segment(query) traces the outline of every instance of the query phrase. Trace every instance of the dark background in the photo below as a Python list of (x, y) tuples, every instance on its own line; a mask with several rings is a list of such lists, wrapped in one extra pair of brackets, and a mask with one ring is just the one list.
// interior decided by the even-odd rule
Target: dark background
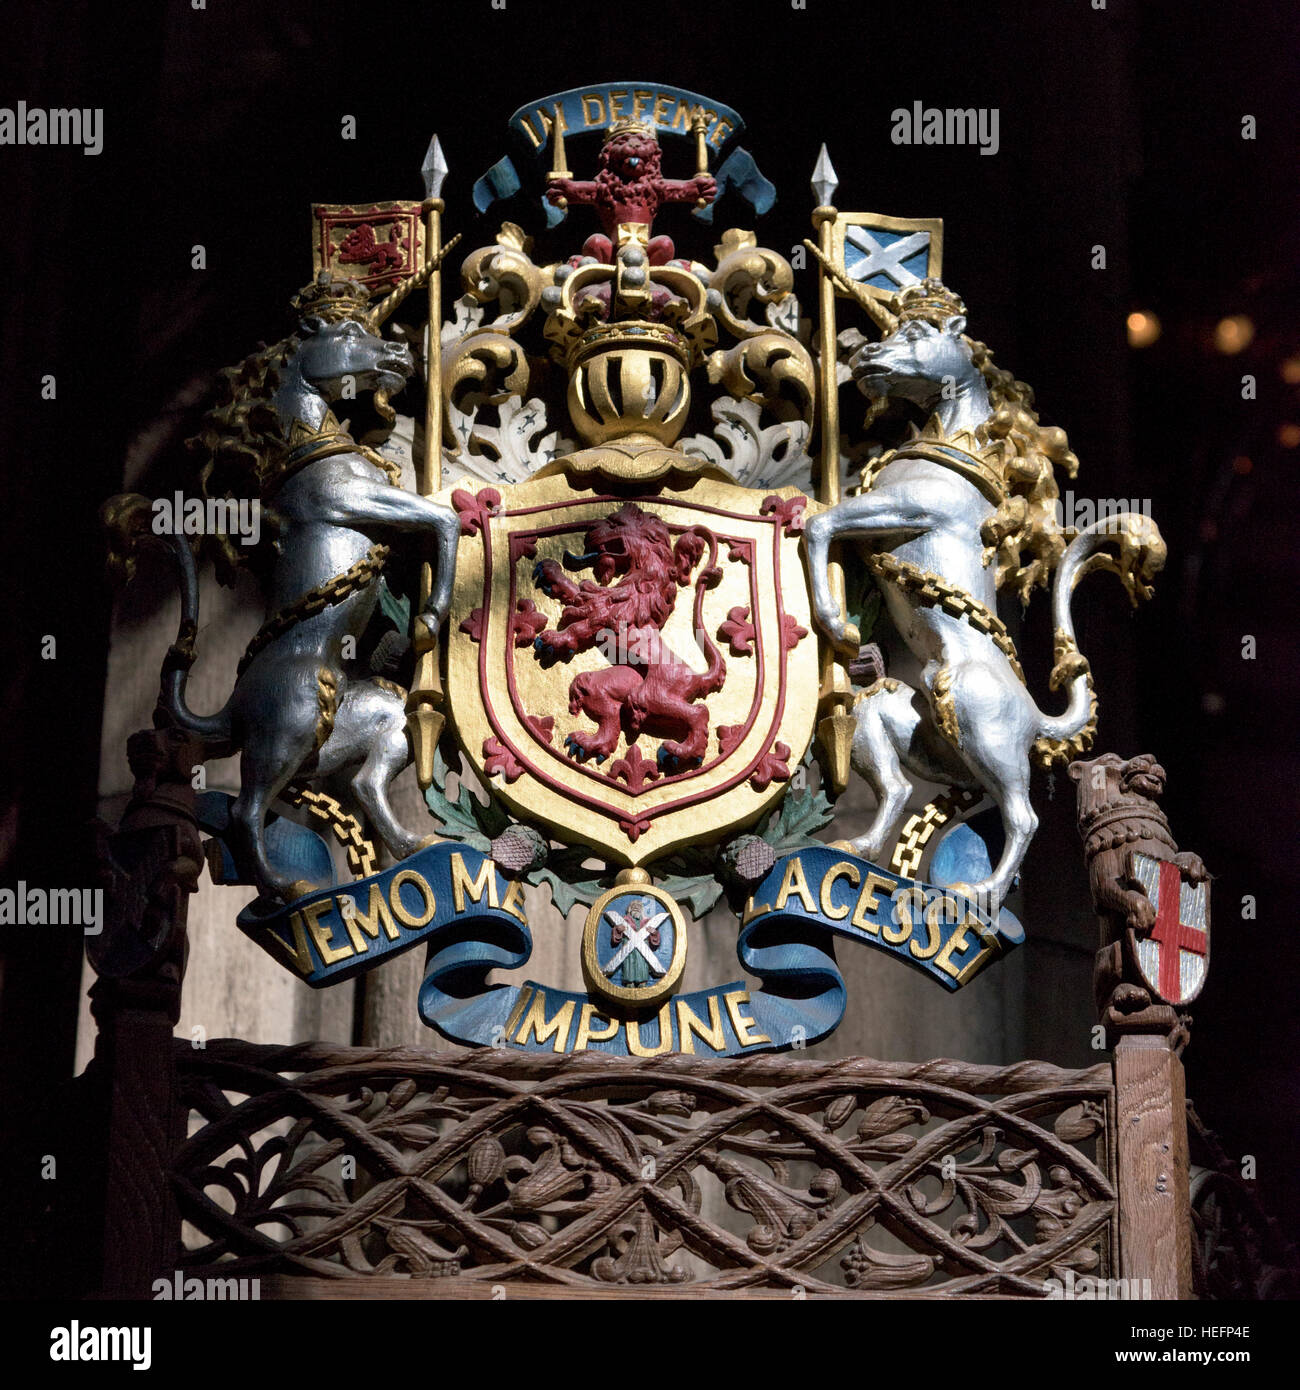
[[(714, 226), (745, 225), (782, 250), (810, 233), (808, 178), (823, 139), (839, 173), (838, 206), (946, 219), (945, 278), (971, 306), (971, 332), (1035, 387), (1044, 420), (1065, 425), (1081, 462), (1078, 496), (1150, 498), (1171, 553), (1154, 602), (1131, 619), (1118, 588), (1097, 580), (1079, 627), (1101, 691), (1100, 751), (1155, 751), (1170, 773), (1165, 806), (1181, 846), (1198, 850), (1214, 873), (1214, 963), (1186, 1057), (1190, 1096), (1232, 1154), (1255, 1154), (1262, 1196), (1300, 1234), (1291, 1173), (1298, 1128), (1292, 859), (1297, 784), (1295, 595), (1296, 447), (1279, 427), (1300, 419), (1300, 388), (1283, 380), (1282, 363), (1300, 353), (1297, 319), (1297, 8), (1294, 4), (1056, 0), (889, 4), (601, 4), (474, 0), (436, 5), (173, 3), (150, 5), (43, 4), (6, 16), (3, 105), (105, 107), (105, 152), (0, 147), (4, 261), (2, 550), (7, 575), (0, 741), (0, 883), (90, 884), (104, 660), (110, 608), (95, 511), (120, 486), (127, 448), (146, 426), (159, 432), (154, 473), (131, 484), (170, 492), (180, 463), (172, 444), (193, 431), (192, 384), (287, 330), (282, 307), (310, 273), (310, 202), (418, 197), (426, 141), (438, 129), (449, 161), (446, 227), (472, 247), (490, 239), (504, 213), (541, 230), (538, 204), (523, 197), (479, 220), (468, 201), (473, 180), (513, 145), (504, 122), (524, 101), (588, 81), (632, 79), (691, 87), (736, 107), (749, 126), (741, 138), (780, 193), (766, 219), (722, 206)], [(0, 944), (0, 1124), (18, 1126), (71, 1070), (81, 945), (76, 938), (16, 928)], [(890, 110), (912, 104), (1000, 108), (1000, 152), (890, 144)], [(1050, 801), (1037, 783), (1039, 916), (1046, 882), (1079, 906), (1087, 892), (1070, 796), (1060, 778)], [(1060, 1006), (1086, 1015), (1090, 1001), (1053, 998), (1053, 956), (1039, 949), (1029, 1042), (1061, 1035), (1045, 1023)], [(1033, 687), (1044, 693), (1051, 634), (1040, 598), (1022, 638)], [(1238, 356), (1215, 351), (1213, 326), (1225, 314), (1248, 314), (1256, 337)], [(682, 250), (707, 259), (714, 235), (672, 211), (662, 219)], [(1164, 335), (1143, 352), (1126, 345), (1125, 316), (1137, 308), (1159, 314)], [(1063, 1063), (1095, 1061), (1083, 1037), (1038, 1054)], [(690, 172), (691, 146), (668, 142), (667, 173)], [(538, 250), (570, 251), (577, 218)], [(570, 164), (587, 173), (596, 151), (573, 140)], [(40, 377), (57, 375), (58, 400), (40, 401)], [(189, 268), (194, 243), (207, 247), (207, 270)], [(57, 637), (57, 661), (39, 658), (45, 633)], [(1242, 401), (1242, 374), (1256, 376), (1258, 399)], [(357, 139), (339, 138), (343, 115), (356, 116)], [(1257, 139), (1242, 140), (1242, 116), (1257, 117)], [(1095, 244), (1106, 247), (1107, 269), (1090, 268)]]

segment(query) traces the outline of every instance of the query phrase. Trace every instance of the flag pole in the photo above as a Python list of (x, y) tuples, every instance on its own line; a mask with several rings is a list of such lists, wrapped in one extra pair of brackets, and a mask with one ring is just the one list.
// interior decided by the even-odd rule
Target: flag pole
[[(837, 214), (831, 200), (839, 183), (823, 143), (810, 184), (817, 204), (811, 218), (819, 237), (819, 295), (820, 451), (817, 499), (824, 507), (835, 506), (841, 499), (839, 405), (838, 396), (835, 279), (827, 270), (833, 263), (834, 230)], [(824, 765), (834, 796), (848, 787), (854, 720), (851, 713), (852, 688), (847, 669), (848, 658), (857, 654), (859, 637), (851, 625), (842, 643), (826, 645), (823, 650), (818, 706), (819, 714), (818, 735), (824, 755)], [(829, 559), (827, 577), (832, 598), (843, 612), (846, 606), (846, 587), (844, 571), (835, 546)]]
[[(426, 367), (426, 406), (422, 455), (417, 464), (417, 488), (421, 496), (429, 497), (441, 489), (442, 388), (441, 383), (441, 216), (445, 206), (439, 194), (448, 169), (436, 133), (431, 140), (422, 169), (426, 197), (421, 207), (425, 220), (425, 263), (428, 274), (428, 313)], [(432, 590), (433, 579), (431, 563), (424, 562), (420, 569), (419, 600), (412, 636), (416, 659), (415, 672), (407, 700), (407, 724), (420, 788), (427, 789), (432, 783), (435, 751), (445, 723), (437, 632), (430, 629), (422, 617)]]

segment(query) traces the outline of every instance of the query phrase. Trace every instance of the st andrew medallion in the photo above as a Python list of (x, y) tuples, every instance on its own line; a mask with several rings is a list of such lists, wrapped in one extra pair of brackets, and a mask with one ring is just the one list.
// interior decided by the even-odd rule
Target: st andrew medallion
[(687, 932), (680, 908), (669, 894), (651, 885), (645, 875), (633, 871), (591, 906), (584, 931), (582, 956), (585, 981), (593, 994), (613, 1004), (633, 1008), (658, 1004), (676, 992), (687, 957)]

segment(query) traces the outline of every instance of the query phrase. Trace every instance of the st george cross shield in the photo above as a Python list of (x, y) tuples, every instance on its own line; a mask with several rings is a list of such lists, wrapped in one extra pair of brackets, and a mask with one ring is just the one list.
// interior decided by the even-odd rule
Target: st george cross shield
[(1209, 883), (1188, 883), (1178, 865), (1135, 851), (1131, 857), (1130, 874), (1141, 884), (1157, 915), (1149, 935), (1136, 939), (1137, 962), (1146, 984), (1161, 998), (1177, 1007), (1190, 1003), (1199, 993), (1207, 972), (1209, 953)]
[(848, 279), (860, 285), (876, 300), (887, 301), (900, 291), (929, 277), (937, 278), (942, 274), (943, 224), (941, 219), (906, 219), (871, 213), (837, 213), (832, 228), (833, 259)]
[(705, 472), (673, 476), (682, 486), (643, 485), (572, 476), (556, 467), (517, 486), (454, 490), (462, 530), (448, 651), (448, 706), (456, 733), (476, 770), (517, 814), (543, 822), (557, 836), (625, 865), (643, 864), (688, 842), (712, 842), (754, 821), (779, 798), (810, 744), (818, 695), (819, 660), (800, 545), (806, 498), (792, 487), (772, 492), (744, 488)]

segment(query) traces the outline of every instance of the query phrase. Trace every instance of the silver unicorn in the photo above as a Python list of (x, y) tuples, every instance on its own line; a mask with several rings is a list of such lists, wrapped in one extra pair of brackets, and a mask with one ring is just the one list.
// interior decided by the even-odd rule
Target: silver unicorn
[[(853, 379), (877, 408), (898, 397), (931, 413), (916, 437), (868, 464), (862, 491), (807, 521), (806, 552), (818, 622), (838, 644), (857, 642), (828, 582), (829, 547), (841, 540), (859, 541), (898, 635), (921, 664), (920, 689), (883, 677), (855, 698), (851, 764), (877, 795), (877, 810), (866, 833), (849, 843), (854, 852), (878, 861), (896, 838), (912, 788), (904, 770), (920, 778), (987, 793), (1000, 809), (1007, 838), (1000, 860), (970, 891), (996, 911), (1015, 879), (1038, 823), (1029, 798), (1030, 759), (1049, 767), (1090, 747), (1097, 713), (1088, 664), (1077, 648), (1069, 600), (1076, 581), (1094, 567), (1117, 572), (1134, 603), (1152, 593), (1148, 582), (1164, 564), (1165, 546), (1153, 521), (1134, 512), (1112, 516), (1076, 534), (1056, 522), (1054, 464), (1073, 476), (1076, 461), (1062, 431), (1039, 426), (1029, 388), (993, 365), (987, 349), (965, 337), (964, 304), (935, 280), (904, 290), (891, 313), (874, 309), (888, 335), (859, 349), (849, 361)], [(1050, 688), (1068, 685), (1068, 706), (1057, 716), (1043, 714), (1028, 691), (1011, 640), (996, 615), (997, 588), (1013, 584), (1024, 599), (1056, 566), (1052, 595), (1056, 660)], [(1119, 558), (1097, 552), (1113, 541)]]
[(196, 715), (185, 701), (198, 621), (198, 582), (194, 557), (183, 536), (174, 538), (183, 600), (180, 630), (163, 673), (160, 707), (165, 718), (204, 740), (208, 758), (240, 753), (240, 791), (231, 808), (232, 850), (264, 894), (290, 900), (311, 886), (276, 871), (267, 857), (264, 833), (268, 808), (289, 783), (351, 770), (350, 787), (392, 855), (403, 859), (427, 842), (401, 826), (389, 802), (389, 785), (410, 759), (404, 701), (398, 687), (350, 672), (343, 656), (345, 638), (359, 640), (376, 606), (386, 547), (375, 539), (408, 532), (431, 543), (435, 581), (420, 620), (435, 634), (449, 609), (460, 523), (453, 511), (397, 486), (396, 466), (355, 441), (339, 424), (329, 407), (362, 391), (373, 391), (380, 411), (389, 415), (386, 396), (401, 389), (415, 367), (408, 347), (383, 340), (378, 327), (401, 293), (372, 308), (362, 285), (323, 274), (293, 301), (301, 316), (298, 333), (225, 372), (228, 400), (206, 416), (204, 433), (190, 444), (206, 455), (205, 491), (233, 471), (257, 487), (277, 530), (267, 586), (268, 618), (246, 652), (232, 693), (218, 714)]

